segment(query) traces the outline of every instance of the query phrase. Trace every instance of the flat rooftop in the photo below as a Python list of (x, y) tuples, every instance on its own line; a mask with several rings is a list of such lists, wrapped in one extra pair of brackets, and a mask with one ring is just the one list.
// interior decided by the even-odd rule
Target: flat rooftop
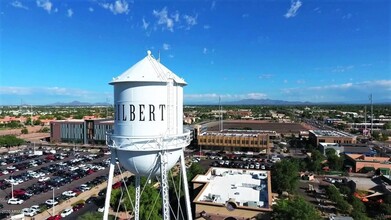
[(356, 136), (345, 132), (330, 130), (309, 130), (318, 137), (354, 137)]
[(244, 130), (224, 129), (224, 130), (220, 132), (214, 131), (207, 131), (200, 134), (200, 136), (207, 136), (205, 135), (212, 136), (224, 136), (235, 137), (233, 136), (242, 137), (255, 137), (260, 134), (271, 134), (275, 135), (278, 134), (274, 131), (268, 130)]
[(213, 167), (204, 175), (199, 175), (194, 178), (192, 182), (201, 182), (206, 183), (204, 187), (194, 201), (197, 202), (202, 202), (226, 205), (228, 201), (236, 203), (236, 206), (240, 206), (252, 208), (257, 208), (270, 209), (269, 193), (271, 193), (270, 176), (270, 171), (245, 170), (241, 169), (219, 168)]

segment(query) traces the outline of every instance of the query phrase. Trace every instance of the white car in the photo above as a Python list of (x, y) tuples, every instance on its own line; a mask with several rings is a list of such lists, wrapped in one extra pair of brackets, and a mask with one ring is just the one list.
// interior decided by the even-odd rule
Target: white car
[(41, 209), (40, 206), (36, 205), (34, 205), (30, 207), (31, 210), (35, 210), (37, 213), (40, 212)]
[(42, 182), (44, 182), (49, 180), (51, 178), (49, 177), (42, 177), (37, 181)]
[(80, 187), (81, 191), (84, 191), (82, 192), (92, 189), (89, 187), (85, 184), (81, 184)]
[(15, 170), (17, 168), (13, 166), (8, 166), (7, 169), (11, 170)]
[(72, 191), (66, 191), (62, 193), (62, 195), (70, 197), (72, 197), (76, 196), (76, 193)]
[(6, 170), (3, 170), (2, 173), (5, 175), (10, 173)]
[(50, 200), (46, 200), (45, 203), (48, 205), (52, 206), (53, 205), (57, 205), (58, 203), (58, 202), (52, 199), (48, 199)]
[(32, 177), (35, 178), (40, 178), (41, 177), (38, 173), (34, 173), (29, 175)]
[(37, 214), (37, 211), (33, 209), (29, 208), (25, 208), (23, 209), (22, 210), (23, 214), (26, 216), (32, 217)]
[(73, 209), (72, 208), (68, 208), (64, 210), (63, 210), (60, 215), (62, 216), (60, 217), (65, 217), (69, 215), (73, 212)]
[(8, 200), (8, 204), (16, 205), (17, 204), (21, 204), (25, 201), (24, 200), (16, 198), (12, 198)]

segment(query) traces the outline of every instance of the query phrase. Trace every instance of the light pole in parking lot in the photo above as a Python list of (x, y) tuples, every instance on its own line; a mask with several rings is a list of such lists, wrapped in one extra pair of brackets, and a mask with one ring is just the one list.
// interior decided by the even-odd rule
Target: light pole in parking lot
[(55, 214), (54, 203), (54, 191), (55, 187), (53, 187), (52, 190), (52, 209), (53, 213), (52, 216), (56, 215)]

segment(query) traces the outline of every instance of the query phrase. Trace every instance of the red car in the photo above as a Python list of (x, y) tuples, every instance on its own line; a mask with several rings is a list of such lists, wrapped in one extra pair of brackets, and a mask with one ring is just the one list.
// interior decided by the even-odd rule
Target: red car
[(49, 220), (60, 220), (62, 218), (61, 215), (54, 215), (56, 216), (51, 216), (48, 218), (46, 219)]
[(112, 185), (112, 189), (116, 189), (120, 187), (121, 187), (121, 182), (116, 182), (116, 183)]
[[(21, 189), (17, 189), (13, 191), (13, 196), (16, 197), (20, 196), (25, 195), (26, 191), (25, 193), (25, 190)], [(12, 194), (9, 195), (12, 197)]]
[(77, 205), (73, 206), (73, 211), (77, 211), (84, 207), (86, 205), (83, 203), (78, 203), (80, 204), (75, 204)]

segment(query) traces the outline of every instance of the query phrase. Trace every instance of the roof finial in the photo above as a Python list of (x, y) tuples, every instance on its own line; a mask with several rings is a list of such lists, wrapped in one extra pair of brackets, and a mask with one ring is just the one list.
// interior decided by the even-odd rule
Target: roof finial
[(148, 50), (147, 51), (148, 56), (151, 56), (151, 52), (152, 51)]

